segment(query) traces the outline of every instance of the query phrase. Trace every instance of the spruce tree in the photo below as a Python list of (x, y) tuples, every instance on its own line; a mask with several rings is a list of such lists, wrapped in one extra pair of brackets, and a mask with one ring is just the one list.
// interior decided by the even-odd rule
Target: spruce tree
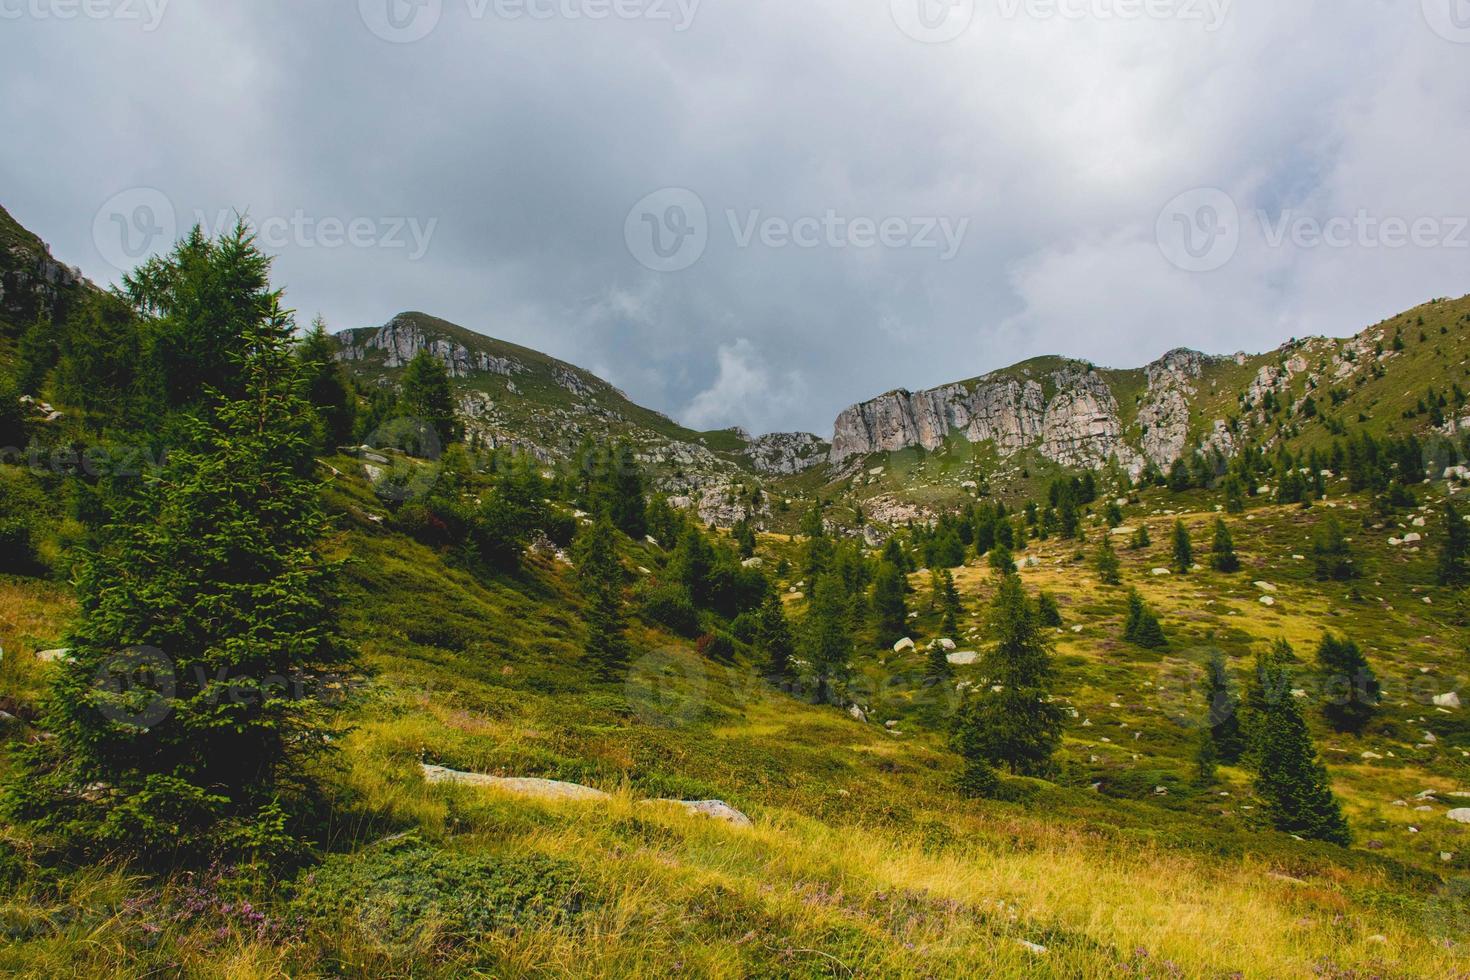
[(453, 395), (447, 370), (442, 362), (426, 350), (420, 350), (405, 367), (401, 378), (402, 402), (405, 410), (431, 427), (443, 447), (458, 439), (458, 428), (454, 408)]
[(941, 585), (941, 603), (943, 611), (941, 630), (946, 636), (952, 638), (959, 633), (958, 618), (962, 610), (960, 597), (956, 588), (952, 572), (948, 568), (940, 571)]
[(1004, 576), (1013, 576), (1016, 571), (1015, 561), (1012, 551), (1007, 545), (997, 542), (990, 550), (988, 554), (988, 562), (991, 569)]
[(1240, 562), (1234, 551), (1232, 538), (1229, 528), (1223, 518), (1217, 518), (1211, 552), (1211, 565), (1217, 572), (1230, 573), (1238, 571), (1240, 567)]
[[(245, 302), (228, 321), (237, 333), (220, 344), (220, 357), (235, 364), (229, 393), (219, 392), (197, 412), (181, 416), (176, 431), (181, 441), (140, 485), (110, 498), (111, 515), (77, 580), (80, 614), (48, 704), (44, 726), (56, 736), (22, 753), (4, 800), (9, 816), (67, 835), (77, 847), (117, 851), (154, 864), (226, 855), (283, 856), (297, 848), (288, 814), (313, 804), (313, 760), (330, 748), (330, 702), (342, 685), (328, 683), (335, 672), (351, 669), (352, 655), (338, 637), (334, 580), (338, 567), (320, 552), (326, 525), (306, 434), (313, 415), (292, 349), (292, 325), (275, 292), (256, 305), (254, 282), (244, 282)], [(208, 270), (181, 261), (178, 254), (151, 267), (182, 291)], [(254, 249), (245, 235), (233, 240), (240, 249)]]
[(615, 527), (634, 540), (641, 540), (647, 533), (646, 513), (647, 507), (645, 481), (642, 469), (630, 443), (621, 440), (614, 448), (611, 455), (611, 471), (607, 476), (606, 498), (609, 515)]
[(1196, 753), (1196, 769), (1195, 784), (1202, 787), (1210, 785), (1215, 781), (1218, 763), (1220, 758), (1218, 745), (1208, 729), (1201, 732)]
[(930, 644), (926, 657), (926, 676), (931, 679), (946, 679), (953, 676), (953, 668), (948, 659), (948, 654), (941, 644), (935, 642)]
[(845, 679), (848, 672), (853, 651), (853, 643), (848, 616), (848, 597), (841, 578), (833, 573), (825, 573), (816, 580), (811, 602), (803, 624), (803, 650), (818, 679), (817, 700), (827, 703), (833, 699), (836, 685)]
[(1056, 676), (1049, 647), (1018, 576), (1004, 576), (990, 608), (988, 631), (993, 645), (986, 654), (981, 668), (991, 684), (968, 698), (958, 714), (952, 741), (969, 763), (1003, 766), (1018, 775), (1047, 776), (1052, 770), (1052, 755), (1060, 741), (1065, 710), (1051, 700), (1050, 691)]
[(1050, 628), (1056, 628), (1063, 625), (1062, 617), (1056, 600), (1048, 591), (1042, 590), (1038, 595), (1036, 602), (1037, 616), (1039, 625)]
[(1126, 642), (1148, 649), (1159, 649), (1167, 646), (1167, 641), (1157, 617), (1145, 603), (1138, 591), (1130, 590), (1128, 601), (1128, 611), (1125, 623), (1123, 638)]
[(1206, 719), (1206, 733), (1215, 746), (1215, 758), (1230, 765), (1238, 762), (1245, 751), (1245, 739), (1241, 728), (1239, 700), (1229, 678), (1223, 654), (1218, 650), (1212, 650), (1204, 688), (1207, 712)]
[(873, 582), (872, 605), (877, 631), (879, 645), (887, 647), (906, 636), (908, 612), (905, 597), (905, 578), (898, 568), (887, 562), (880, 562)]
[(789, 624), (780, 599), (774, 588), (767, 590), (760, 609), (757, 633), (757, 648), (763, 657), (770, 675), (780, 678), (789, 675), (791, 669), (790, 661), (794, 651), (794, 644)]
[(307, 397), (321, 419), (324, 445), (330, 449), (345, 444), (352, 435), (356, 414), (356, 394), (344, 367), (335, 357), (336, 344), (326, 333), (324, 321), (319, 317), (313, 321), (311, 330), (303, 337), (297, 347), (297, 356), (305, 372)]
[(1470, 529), (1451, 499), (1445, 502), (1444, 525), (1437, 565), (1437, 581), (1442, 585), (1459, 587), (1470, 583)]
[(1278, 660), (1267, 665), (1267, 682), (1272, 688), (1287, 692), (1285, 696), (1268, 699), (1260, 729), (1255, 782), (1256, 792), (1265, 803), (1272, 822), (1278, 829), (1304, 838), (1324, 841), (1345, 846), (1351, 842), (1351, 834), (1331, 787), (1326, 769), (1319, 759), (1297, 700), (1290, 695), (1291, 677), (1289, 666)]
[(629, 648), (624, 631), (623, 592), (624, 572), (617, 553), (616, 532), (609, 517), (604, 514), (581, 531), (572, 545), (578, 584), (586, 604), (584, 614), (586, 628), (585, 653), (600, 677), (606, 680), (614, 679), (627, 664)]
[(804, 514), (800, 523), (800, 531), (807, 538), (803, 557), (802, 570), (808, 582), (814, 585), (817, 579), (827, 571), (833, 557), (834, 547), (826, 532), (821, 503), (818, 501)]
[(1358, 574), (1350, 548), (1341, 525), (1336, 516), (1329, 515), (1318, 527), (1313, 538), (1313, 554), (1316, 577), (1320, 580), (1346, 581), (1355, 578)]
[(1356, 643), (1349, 639), (1328, 633), (1323, 636), (1316, 653), (1318, 663), (1325, 675), (1323, 712), (1328, 721), (1337, 731), (1357, 733), (1362, 731), (1376, 710), (1381, 697), (1381, 687), (1367, 660)]
[(1175, 525), (1173, 533), (1172, 558), (1172, 567), (1178, 574), (1188, 574), (1193, 564), (1193, 554), (1189, 531), (1180, 519)]
[(1112, 585), (1117, 585), (1121, 583), (1120, 561), (1113, 547), (1110, 536), (1104, 535), (1099, 545), (1094, 563), (1100, 581), (1105, 584)]
[(1135, 550), (1141, 550), (1151, 546), (1151, 540), (1146, 523), (1140, 525), (1130, 540), (1130, 549)]

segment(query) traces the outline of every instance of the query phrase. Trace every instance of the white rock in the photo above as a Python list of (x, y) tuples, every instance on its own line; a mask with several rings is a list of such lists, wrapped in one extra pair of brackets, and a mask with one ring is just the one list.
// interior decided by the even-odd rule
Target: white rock
[(893, 644), (893, 653), (900, 653), (913, 650), (915, 647), (914, 641), (907, 636)]
[(38, 651), (35, 655), (36, 659), (45, 662), (55, 662), (63, 660), (69, 660), (71, 657), (71, 648), (61, 648), (52, 650)]
[(946, 659), (950, 664), (960, 666), (967, 666), (975, 664), (978, 659), (978, 653), (971, 651), (961, 651), (947, 654)]
[(1259, 600), (1260, 603), (1269, 607), (1275, 605), (1275, 599), (1271, 596), (1267, 595), (1265, 596), (1261, 596)]
[(1018, 944), (1032, 953), (1038, 955), (1043, 955), (1047, 953), (1047, 948), (1042, 945), (1025, 940), (1017, 939)]
[(1274, 593), (1278, 591), (1278, 587), (1269, 582), (1263, 581), (1257, 581), (1252, 584), (1260, 590), (1269, 593)]
[(848, 712), (853, 719), (863, 723), (867, 723), (867, 718), (865, 713), (857, 704), (849, 705)]
[(1459, 823), (1466, 824), (1470, 824), (1470, 808), (1459, 808), (1450, 810), (1446, 813), (1446, 817), (1450, 820)]
[(1151, 570), (1151, 574), (1154, 576), (1166, 576), (1172, 574), (1169, 568), (1156, 567)]
[(937, 645), (948, 653), (956, 650), (956, 644), (954, 640), (949, 638), (941, 638), (936, 641)]
[(446, 783), (494, 788), (513, 794), (545, 799), (577, 800), (606, 799), (609, 794), (595, 788), (573, 783), (539, 778), (501, 777), (478, 773), (457, 771), (434, 765), (422, 764), (421, 768), (426, 782), (431, 784)]
[(1434, 696), (1433, 702), (1437, 707), (1459, 709), (1461, 706), (1460, 700), (1455, 692), (1446, 693)]
[(679, 806), (692, 815), (702, 816), (722, 821), (737, 826), (747, 827), (752, 826), (752, 821), (742, 812), (719, 800), (710, 800), (690, 801), (671, 799), (642, 800), (643, 803), (658, 803)]

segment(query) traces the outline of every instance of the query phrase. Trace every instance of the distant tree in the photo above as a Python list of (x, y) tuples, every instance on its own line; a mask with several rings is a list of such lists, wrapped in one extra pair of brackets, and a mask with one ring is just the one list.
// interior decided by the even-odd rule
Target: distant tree
[(873, 581), (872, 604), (880, 646), (889, 646), (906, 636), (908, 612), (905, 597), (905, 579), (899, 569), (887, 562), (880, 562)]
[(1142, 597), (1136, 590), (1130, 590), (1128, 601), (1128, 611), (1123, 636), (1124, 641), (1147, 649), (1158, 649), (1167, 646), (1167, 641), (1157, 617), (1145, 603)]
[(1188, 574), (1193, 564), (1193, 553), (1189, 532), (1182, 520), (1177, 520), (1173, 532), (1172, 555), (1172, 567), (1178, 574)]
[(0, 451), (18, 450), (25, 447), (27, 441), (24, 415), (19, 400), (20, 392), (12, 376), (0, 369)]
[(1242, 513), (1245, 509), (1244, 493), (1240, 479), (1233, 474), (1226, 478), (1222, 485), (1225, 493), (1225, 508), (1227, 513), (1234, 514)]
[(1063, 622), (1056, 600), (1049, 592), (1042, 590), (1038, 595), (1036, 602), (1037, 616), (1039, 625), (1050, 628), (1060, 627)]
[(948, 653), (940, 643), (934, 642), (929, 645), (926, 660), (926, 669), (927, 677), (934, 679), (947, 679), (953, 675), (953, 669), (948, 660)]
[(1016, 570), (1014, 557), (1009, 547), (1004, 544), (998, 543), (989, 551), (988, 562), (991, 569), (1005, 576), (1013, 575)]
[(50, 315), (43, 312), (32, 325), (23, 332), (19, 340), (17, 354), (16, 379), (18, 387), (26, 394), (39, 395), (48, 375), (56, 364), (59, 356), (58, 346)]
[(1104, 584), (1117, 585), (1121, 583), (1120, 562), (1111, 542), (1110, 536), (1103, 535), (1097, 551), (1094, 563), (1099, 578)]
[(827, 569), (834, 553), (833, 543), (826, 533), (821, 504), (817, 501), (813, 503), (810, 509), (804, 514), (800, 523), (800, 530), (806, 539), (802, 570), (808, 581), (815, 583), (816, 579)]
[(1180, 457), (1175, 459), (1169, 471), (1167, 480), (1170, 491), (1176, 493), (1180, 493), (1191, 489), (1192, 483), (1188, 467), (1184, 459)]
[(948, 637), (953, 637), (959, 632), (958, 619), (961, 612), (961, 601), (952, 574), (948, 568), (940, 571), (941, 581), (941, 605), (943, 612), (941, 631)]
[(1296, 660), (1296, 655), (1288, 642), (1279, 638), (1266, 650), (1258, 650), (1255, 655), (1253, 668), (1248, 678), (1240, 710), (1241, 730), (1244, 743), (1243, 760), (1254, 766), (1261, 753), (1266, 718), (1275, 702), (1290, 695), (1290, 690), (1279, 686), (1283, 678), (1288, 676), (1291, 663)]
[(1104, 518), (1109, 528), (1115, 528), (1121, 525), (1124, 519), (1124, 515), (1121, 507), (1114, 501), (1109, 501), (1104, 510)]
[(1245, 741), (1240, 722), (1240, 703), (1229, 678), (1223, 654), (1218, 650), (1213, 650), (1206, 677), (1204, 688), (1207, 710), (1207, 733), (1216, 748), (1216, 759), (1232, 764), (1240, 760), (1245, 750)]
[(1202, 787), (1212, 785), (1216, 778), (1219, 759), (1219, 750), (1216, 742), (1208, 730), (1203, 730), (1200, 735), (1196, 755), (1196, 769), (1195, 784)]
[(579, 532), (573, 548), (578, 583), (586, 603), (584, 616), (587, 629), (584, 651), (600, 676), (606, 680), (614, 679), (627, 664), (629, 648), (625, 633), (623, 598), (624, 572), (617, 553), (615, 529), (607, 516), (603, 515)]
[(644, 474), (631, 445), (625, 440), (620, 440), (613, 449), (611, 456), (611, 471), (607, 475), (606, 499), (609, 514), (614, 526), (635, 540), (642, 539), (647, 532), (647, 508)]
[(992, 645), (981, 667), (991, 684), (968, 698), (957, 715), (952, 742), (970, 765), (978, 763), (1004, 767), (1017, 774), (1046, 777), (1052, 770), (1052, 755), (1060, 741), (1065, 710), (1050, 697), (1055, 675), (1049, 648), (1018, 576), (1004, 576), (991, 605), (988, 628)]
[(1317, 661), (1324, 674), (1324, 714), (1330, 724), (1339, 732), (1361, 733), (1376, 710), (1381, 698), (1381, 687), (1367, 660), (1356, 643), (1349, 639), (1326, 633), (1317, 649)]
[(311, 330), (297, 343), (296, 354), (306, 377), (306, 395), (321, 420), (325, 447), (332, 448), (345, 444), (352, 436), (356, 415), (356, 396), (344, 366), (334, 357), (337, 346), (326, 333), (324, 321), (319, 317), (313, 321)]
[(427, 350), (420, 350), (405, 367), (401, 379), (401, 396), (404, 409), (433, 428), (442, 445), (447, 445), (458, 438), (458, 429), (449, 377), (444, 364)]
[(848, 598), (841, 579), (834, 574), (825, 573), (816, 580), (812, 599), (803, 624), (803, 647), (806, 658), (817, 675), (818, 684), (817, 697), (822, 702), (831, 701), (835, 693), (835, 685), (845, 678), (850, 668), (853, 644), (848, 615)]
[(1238, 571), (1240, 567), (1240, 562), (1234, 551), (1232, 537), (1228, 526), (1223, 518), (1217, 518), (1211, 552), (1211, 564), (1215, 571), (1226, 573), (1232, 573)]
[[(1255, 790), (1266, 804), (1268, 814), (1277, 829), (1309, 839), (1319, 840), (1346, 846), (1351, 842), (1351, 833), (1332, 790), (1326, 769), (1319, 759), (1297, 700), (1289, 694), (1269, 699), (1261, 723), (1259, 754), (1256, 758)], [(1285, 663), (1277, 661), (1268, 665), (1268, 682), (1272, 688), (1289, 692), (1291, 685), (1290, 669)]]
[(1313, 541), (1313, 553), (1316, 576), (1319, 580), (1347, 581), (1355, 578), (1358, 574), (1350, 548), (1341, 525), (1336, 516), (1330, 515), (1317, 527)]
[(736, 543), (739, 555), (743, 559), (753, 558), (757, 543), (756, 535), (750, 521), (746, 518), (738, 519), (732, 528), (732, 537)]
[(1444, 514), (1444, 525), (1437, 565), (1437, 579), (1440, 585), (1463, 586), (1470, 583), (1470, 529), (1452, 501), (1446, 500)]
[(788, 621), (775, 588), (768, 590), (760, 608), (756, 646), (763, 657), (770, 674), (779, 678), (790, 674), (790, 660), (794, 653), (794, 643)]
[(1151, 541), (1147, 526), (1141, 523), (1130, 540), (1130, 548), (1133, 550), (1141, 550), (1151, 546)]

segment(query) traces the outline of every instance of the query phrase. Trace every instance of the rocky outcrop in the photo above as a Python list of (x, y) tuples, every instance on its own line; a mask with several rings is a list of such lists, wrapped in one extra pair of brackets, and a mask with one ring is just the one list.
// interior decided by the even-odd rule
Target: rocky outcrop
[(96, 288), (78, 269), (58, 262), (44, 242), (18, 225), (4, 208), (0, 208), (0, 321), (23, 330), (43, 316), (58, 324), (64, 321), (71, 306), (86, 292)]
[(1199, 352), (1177, 348), (1146, 367), (1148, 387), (1139, 411), (1140, 451), (1146, 460), (1161, 468), (1167, 467), (1183, 453), (1187, 439), (1190, 421), (1190, 400), (1196, 393), (1195, 381), (1200, 377), (1205, 359)]
[(525, 367), (511, 358), (495, 356), (483, 351), (473, 351), (463, 345), (447, 338), (429, 336), (411, 315), (402, 314), (372, 332), (345, 331), (337, 335), (341, 347), (338, 358), (345, 361), (361, 361), (382, 354), (384, 368), (400, 368), (406, 366), (418, 353), (425, 350), (442, 362), (452, 378), (465, 378), (477, 372), (509, 376), (525, 371)]
[(1038, 440), (1044, 428), (1046, 408), (1041, 384), (1034, 380), (1019, 381), (1013, 378), (982, 379), (970, 385), (959, 384), (913, 393), (901, 389), (846, 409), (835, 422), (829, 460), (837, 466), (850, 457), (883, 451), (891, 452), (916, 446), (931, 450), (939, 448), (952, 433), (960, 433), (970, 442), (992, 441), (1003, 451), (1014, 451)]
[(826, 461), (828, 446), (818, 437), (809, 433), (773, 433), (747, 440), (749, 444), (748, 454), (752, 468), (757, 472), (766, 475), (788, 475), (805, 471)]

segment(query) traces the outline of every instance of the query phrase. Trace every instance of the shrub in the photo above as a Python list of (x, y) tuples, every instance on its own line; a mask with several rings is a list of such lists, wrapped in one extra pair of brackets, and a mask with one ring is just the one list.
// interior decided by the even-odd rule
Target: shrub
[(648, 621), (665, 627), (677, 634), (688, 637), (694, 637), (699, 631), (698, 615), (688, 591), (678, 584), (669, 583), (646, 588), (639, 597), (639, 604), (642, 616)]
[(745, 644), (752, 644), (756, 642), (760, 631), (761, 618), (758, 612), (747, 611), (742, 613), (732, 621), (730, 631), (734, 638)]
[(40, 569), (41, 565), (34, 543), (30, 524), (18, 517), (0, 518), (0, 571), (16, 574), (32, 574)]
[(570, 863), (535, 855), (504, 857), (441, 851), (410, 837), (362, 853), (334, 856), (299, 881), (291, 909), (307, 923), (336, 934), (347, 923), (356, 923), (371, 940), (388, 945), (413, 945), (437, 939), (440, 943), (471, 941), (485, 934), (559, 923), (580, 913), (589, 900), (577, 868)]
[(735, 642), (733, 637), (722, 631), (717, 630), (700, 637), (697, 642), (697, 649), (700, 655), (713, 659), (727, 662), (733, 660), (735, 653)]

